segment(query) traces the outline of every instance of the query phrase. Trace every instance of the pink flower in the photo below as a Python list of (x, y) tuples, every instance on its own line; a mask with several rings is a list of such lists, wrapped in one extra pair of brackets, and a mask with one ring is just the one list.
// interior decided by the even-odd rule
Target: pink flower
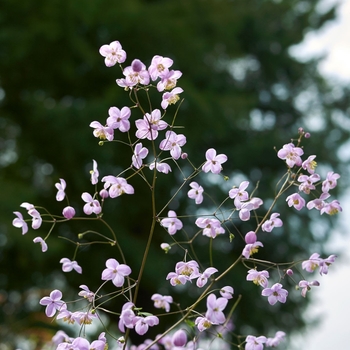
[(28, 212), (28, 213), (32, 218), (32, 228), (34, 229), (39, 229), (42, 223), (42, 219), (40, 213), (35, 209), (30, 209)]
[(178, 262), (175, 267), (175, 269), (176, 273), (182, 275), (186, 276), (190, 279), (192, 279), (196, 278), (200, 276), (198, 263), (194, 260), (190, 260), (192, 261), (184, 262)]
[(285, 303), (288, 295), (288, 291), (282, 288), (283, 286), (279, 283), (275, 283), (271, 288), (267, 288), (263, 289), (261, 294), (268, 297), (268, 301), (270, 305), (273, 305), (278, 301), (282, 303)]
[(112, 141), (114, 138), (114, 131), (111, 127), (107, 126), (106, 127), (97, 121), (92, 121), (89, 126), (93, 128), (94, 128), (93, 135), (97, 138), (104, 140)]
[(129, 184), (127, 182), (124, 178), (112, 176), (113, 175), (109, 175), (104, 177), (103, 177), (101, 181), (105, 183), (104, 188), (107, 189), (109, 188), (109, 195), (111, 198), (115, 198), (125, 193), (126, 194), (130, 194), (128, 195), (134, 194), (134, 188)]
[(287, 160), (286, 161), (287, 165), (291, 168), (295, 165), (300, 166), (302, 165), (302, 161), (300, 157), (300, 156), (304, 154), (304, 152), (301, 148), (297, 147), (292, 143), (290, 143), (285, 145), (284, 144), (283, 148), (278, 151), (277, 156), (281, 159)]
[(207, 298), (207, 308), (206, 317), (211, 323), (216, 324), (221, 324), (225, 322), (225, 316), (223, 312), (222, 312), (225, 308), (228, 302), (228, 299), (222, 297), (216, 298), (215, 294), (210, 294)]
[(266, 342), (266, 346), (269, 347), (277, 347), (286, 335), (285, 332), (281, 331), (277, 331), (274, 338), (267, 338)]
[(98, 200), (94, 199), (89, 193), (85, 192), (84, 192), (81, 197), (86, 204), (84, 205), (83, 210), (86, 215), (90, 215), (93, 213), (97, 214), (96, 215), (100, 214), (102, 209)]
[(119, 264), (119, 262), (112, 258), (106, 261), (106, 267), (107, 267), (102, 273), (101, 279), (104, 280), (112, 280), (112, 283), (117, 287), (122, 287), (124, 283), (125, 277), (126, 276), (130, 275), (131, 271), (131, 268), (127, 265), (123, 264)]
[(172, 337), (172, 342), (175, 347), (185, 348), (184, 347), (187, 342), (187, 336), (186, 332), (182, 329), (181, 329), (177, 331), (176, 331)]
[(203, 235), (213, 238), (215, 238), (218, 234), (222, 234), (225, 233), (225, 229), (221, 226), (221, 224), (219, 220), (214, 218), (213, 219), (207, 218), (198, 218), (195, 223), (199, 228), (203, 228)]
[(305, 160), (302, 164), (302, 168), (308, 171), (310, 175), (311, 174), (314, 174), (317, 164), (317, 162), (313, 160), (317, 157), (314, 155), (310, 156), (309, 156), (307, 160)]
[(171, 71), (166, 71), (160, 74), (161, 81), (157, 83), (157, 90), (160, 92), (166, 90), (171, 90), (176, 87), (177, 81), (182, 75), (182, 72), (178, 70), (169, 70)]
[(281, 227), (283, 224), (282, 220), (278, 218), (281, 215), (278, 213), (272, 213), (270, 219), (264, 222), (262, 226), (262, 230), (267, 232), (271, 232), (274, 227)]
[(135, 326), (135, 330), (139, 335), (143, 335), (148, 331), (149, 327), (151, 327), (159, 324), (159, 320), (158, 317), (151, 315), (153, 316), (149, 316), (143, 317), (137, 316), (134, 318)]
[(39, 301), (40, 305), (42, 305), (46, 306), (46, 308), (45, 312), (48, 318), (54, 316), (57, 310), (62, 310), (67, 308), (65, 307), (67, 307), (65, 302), (61, 300), (62, 296), (62, 292), (56, 289), (51, 292), (49, 297), (44, 297)]
[(250, 256), (258, 252), (258, 248), (261, 247), (263, 247), (263, 244), (261, 242), (257, 241), (257, 237), (254, 231), (251, 231), (247, 233), (245, 237), (246, 246), (244, 248), (242, 252), (242, 255), (247, 259), (249, 259)]
[(232, 299), (232, 295), (234, 294), (234, 290), (233, 287), (229, 286), (224, 286), (226, 287), (221, 288), (220, 292), (221, 296), (227, 299)]
[(213, 274), (219, 271), (215, 268), (211, 267), (209, 267), (199, 276), (196, 283), (197, 287), (202, 288), (207, 282), (209, 277)]
[(151, 300), (155, 301), (154, 302), (154, 307), (156, 308), (165, 309), (166, 313), (170, 311), (170, 304), (173, 303), (173, 298), (170, 296), (163, 296), (157, 293), (152, 295)]
[(151, 114), (147, 113), (144, 115), (143, 119), (139, 119), (134, 122), (138, 130), (136, 132), (136, 137), (142, 139), (146, 138), (150, 140), (155, 140), (158, 136), (158, 131), (166, 129), (168, 125), (165, 121), (161, 120), (161, 113), (159, 109), (156, 109), (151, 112)]
[(143, 162), (142, 160), (148, 155), (148, 149), (144, 147), (142, 147), (142, 143), (138, 143), (135, 147), (133, 156), (132, 157), (132, 165), (137, 169), (138, 169), (142, 166)]
[(300, 181), (299, 190), (305, 192), (303, 193), (309, 194), (311, 190), (313, 190), (316, 188), (314, 184), (316, 182), (320, 180), (320, 176), (317, 174), (313, 174), (310, 176), (304, 175), (300, 175), (298, 178), (299, 183)]
[(83, 297), (89, 301), (90, 302), (92, 302), (93, 301), (95, 297), (95, 293), (91, 292), (87, 286), (85, 285), (81, 285), (78, 287), (82, 289), (83, 290), (79, 292), (78, 295)]
[(145, 65), (138, 59), (136, 59), (132, 61), (131, 66), (126, 67), (123, 71), (123, 75), (125, 76), (125, 79), (117, 79), (116, 81), (118, 85), (118, 86), (126, 88), (132, 87), (138, 84), (144, 85), (148, 85), (150, 80), (150, 77)]
[(268, 285), (268, 281), (269, 275), (268, 271), (264, 270), (262, 271), (258, 271), (254, 269), (250, 269), (246, 278), (247, 281), (252, 281), (254, 284), (262, 286), (264, 288), (266, 288)]
[(69, 206), (68, 206), (64, 208), (62, 213), (65, 218), (69, 220), (70, 219), (72, 219), (75, 215), (75, 209), (73, 207)]
[(330, 194), (327, 192), (323, 193), (322, 193), (320, 197), (314, 200), (312, 200), (307, 203), (307, 208), (310, 210), (314, 208), (318, 210), (321, 210), (326, 204), (326, 202), (324, 200), (330, 197)]
[(190, 278), (187, 276), (180, 273), (175, 272), (171, 272), (167, 274), (166, 280), (170, 280), (170, 284), (173, 286), (179, 285), (180, 284), (184, 285), (187, 281), (190, 281)]
[(332, 172), (328, 172), (326, 180), (323, 181), (322, 186), (322, 192), (329, 192), (329, 190), (335, 188), (337, 185), (337, 179), (341, 178), (340, 177), (340, 175), (336, 173)]
[(311, 290), (311, 286), (318, 286), (321, 284), (317, 281), (308, 282), (305, 280), (303, 280), (298, 283), (299, 288), (302, 288), (301, 295), (304, 297), (306, 297), (306, 293)]
[(221, 164), (225, 163), (227, 160), (227, 156), (223, 154), (219, 154), (219, 155), (216, 154), (216, 150), (212, 148), (211, 148), (206, 151), (206, 158), (207, 160), (202, 167), (202, 170), (206, 173), (210, 171), (215, 174), (217, 174), (221, 172), (222, 168)]
[(320, 211), (320, 214), (326, 213), (330, 215), (334, 215), (342, 211), (342, 206), (341, 208), (340, 204), (338, 200), (334, 200), (330, 203), (325, 203), (323, 207)]
[(305, 206), (305, 201), (298, 193), (294, 193), (286, 198), (287, 203), (289, 207), (293, 207), (292, 206), (299, 211)]
[(113, 129), (118, 129), (122, 132), (128, 132), (130, 128), (130, 124), (129, 120), (131, 113), (131, 111), (129, 107), (124, 107), (120, 110), (116, 107), (111, 107), (108, 112), (109, 116), (106, 121), (108, 126), (109, 127)]
[(172, 131), (167, 131), (165, 137), (167, 137), (163, 140), (162, 140), (159, 146), (160, 150), (170, 151), (172, 158), (176, 160), (180, 158), (182, 150), (181, 147), (185, 145), (186, 141), (186, 137), (182, 134), (179, 134), (179, 135)]
[(197, 204), (201, 204), (203, 200), (203, 194), (204, 190), (202, 186), (198, 185), (198, 183), (196, 182), (191, 182), (189, 185), (192, 189), (188, 191), (188, 197), (192, 199), (195, 199), (195, 203)]
[(322, 259), (318, 258), (321, 256), (317, 253), (313, 253), (308, 260), (302, 262), (302, 269), (304, 269), (309, 272), (313, 272), (319, 265)]
[(16, 211), (12, 213), (14, 213), (17, 217), (18, 218), (13, 219), (12, 224), (13, 226), (18, 228), (22, 228), (22, 235), (26, 234), (28, 231), (28, 226), (26, 222), (25, 222), (21, 213)]
[(133, 329), (134, 325), (135, 314), (133, 311), (134, 305), (132, 302), (128, 302), (123, 305), (118, 325), (119, 330), (124, 333), (125, 331), (125, 327)]
[(245, 342), (246, 340), (245, 350), (263, 350), (263, 345), (266, 341), (266, 337), (265, 336), (261, 336), (257, 337), (251, 335), (247, 335)]
[(200, 332), (201, 332), (211, 327), (212, 323), (205, 317), (197, 317), (195, 321), (195, 324)]
[(42, 251), (42, 252), (46, 252), (48, 249), (48, 247), (45, 241), (40, 237), (37, 237), (33, 239), (33, 242), (36, 243), (40, 243)]
[(162, 162), (156, 162), (156, 161), (149, 164), (149, 169), (152, 170), (156, 167), (156, 169), (159, 173), (160, 172), (167, 174), (172, 171), (170, 166), (166, 163)]
[(91, 181), (92, 185), (94, 185), (98, 183), (98, 180), (99, 174), (97, 162), (94, 159), (93, 161), (93, 168), (90, 172), (91, 177)]
[(242, 205), (241, 204), (242, 201), (247, 201), (249, 198), (248, 192), (245, 191), (245, 189), (249, 186), (249, 182), (248, 181), (244, 181), (239, 185), (238, 189), (237, 187), (232, 188), (229, 192), (229, 197), (232, 199), (234, 199), (234, 204), (237, 209), (240, 209)]
[(182, 88), (178, 87), (175, 87), (171, 92), (167, 92), (163, 94), (162, 99), (161, 106), (164, 110), (171, 104), (176, 104), (176, 102), (180, 99), (178, 95), (184, 91)]
[(152, 80), (154, 81), (162, 74), (168, 73), (169, 69), (172, 65), (173, 64), (173, 60), (169, 58), (157, 55), (155, 55), (152, 59), (151, 64), (148, 69), (148, 71)]
[(70, 259), (66, 258), (62, 258), (59, 262), (63, 264), (62, 267), (63, 272), (69, 272), (73, 270), (73, 269), (80, 274), (82, 273), (82, 269), (78, 264), (76, 261), (71, 261)]
[(105, 57), (105, 65), (108, 67), (114, 66), (117, 63), (123, 63), (126, 59), (126, 53), (122, 48), (121, 44), (117, 41), (113, 41), (108, 45), (104, 45), (99, 49), (99, 53), (104, 57)]
[(56, 200), (58, 201), (62, 201), (65, 197), (65, 193), (66, 183), (64, 179), (60, 179), (60, 183), (56, 183), (55, 186), (58, 191), (56, 195)]
[(161, 222), (160, 222), (162, 226), (167, 228), (170, 235), (174, 235), (177, 231), (182, 229), (183, 225), (181, 221), (179, 219), (178, 220), (175, 211), (170, 210), (168, 213), (168, 217), (161, 220)]

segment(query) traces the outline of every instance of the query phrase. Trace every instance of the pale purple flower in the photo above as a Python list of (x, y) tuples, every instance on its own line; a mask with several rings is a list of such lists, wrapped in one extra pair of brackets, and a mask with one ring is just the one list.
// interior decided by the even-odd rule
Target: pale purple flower
[(318, 210), (321, 210), (326, 204), (325, 199), (329, 198), (330, 196), (331, 195), (327, 192), (323, 193), (322, 193), (319, 198), (312, 200), (307, 203), (307, 208), (310, 210), (314, 208)]
[(179, 285), (180, 284), (184, 285), (187, 281), (190, 281), (190, 278), (187, 276), (179, 273), (173, 272), (171, 272), (167, 274), (166, 280), (170, 280), (170, 284), (173, 286)]
[(149, 327), (151, 327), (159, 324), (159, 320), (158, 317), (151, 315), (153, 316), (149, 316), (143, 317), (137, 316), (134, 318), (135, 326), (135, 330), (139, 335), (143, 335), (148, 331)]
[(188, 195), (189, 198), (194, 199), (196, 204), (201, 204), (203, 201), (203, 194), (204, 190), (202, 186), (201, 186), (196, 182), (191, 182), (189, 185), (192, 189), (188, 191), (187, 195)]
[(28, 212), (28, 213), (32, 218), (32, 228), (34, 229), (39, 229), (42, 223), (42, 219), (40, 213), (35, 209), (30, 209)]
[(106, 122), (108, 126), (109, 127), (113, 129), (118, 129), (122, 132), (128, 132), (130, 128), (130, 124), (129, 119), (131, 115), (131, 111), (129, 107), (124, 107), (120, 110), (116, 107), (110, 107), (108, 112), (109, 116)]
[(197, 287), (202, 288), (207, 282), (209, 277), (213, 274), (219, 271), (216, 268), (210, 267), (205, 270), (204, 271), (198, 278), (196, 282)]
[(336, 260), (336, 255), (331, 255), (326, 259), (321, 259), (320, 264), (319, 262), (320, 271), (320, 275), (324, 274), (328, 274), (328, 268), (333, 262), (334, 264), (335, 258)]
[(219, 234), (223, 234), (225, 233), (225, 229), (221, 226), (221, 224), (219, 220), (214, 218), (213, 219), (207, 218), (198, 218), (195, 223), (199, 228), (203, 228), (203, 235), (207, 236), (208, 237), (214, 238)]
[(73, 341), (73, 338), (70, 338), (64, 331), (60, 330), (58, 330), (54, 336), (53, 336), (51, 341), (55, 344), (54, 345), (58, 346), (60, 343), (65, 342)]
[(161, 81), (158, 82), (157, 86), (157, 90), (160, 92), (166, 90), (171, 90), (176, 87), (177, 81), (182, 75), (182, 72), (178, 70), (169, 70), (171, 71), (166, 71), (160, 74)]
[(156, 169), (159, 173), (160, 172), (167, 174), (172, 171), (170, 166), (167, 163), (155, 161), (150, 164), (149, 165), (149, 169), (152, 170), (156, 167)]
[(317, 164), (317, 162), (313, 160), (317, 157), (314, 155), (311, 156), (309, 156), (307, 160), (306, 160), (302, 163), (302, 167), (303, 169), (308, 171), (310, 175), (311, 174), (314, 174)]
[(195, 324), (200, 332), (202, 332), (207, 329), (211, 327), (212, 326), (212, 322), (211, 322), (205, 317), (197, 317), (195, 321)]
[(166, 254), (171, 248), (171, 246), (167, 243), (162, 243), (160, 244), (161, 250), (162, 248), (165, 252)]
[(336, 173), (332, 172), (328, 172), (326, 180), (323, 181), (322, 186), (322, 192), (329, 192), (329, 190), (335, 188), (337, 185), (337, 181), (340, 177), (340, 175)]
[(103, 188), (103, 189), (100, 190), (99, 195), (102, 199), (103, 200), (109, 197), (109, 194), (107, 190)]
[(241, 202), (243, 201), (247, 201), (249, 198), (248, 192), (245, 191), (245, 190), (249, 185), (249, 181), (244, 181), (239, 185), (238, 189), (237, 187), (232, 188), (229, 192), (229, 197), (232, 199), (234, 199), (234, 204), (237, 209), (240, 209), (241, 207)]
[(90, 302), (92, 302), (93, 301), (95, 297), (95, 293), (94, 293), (91, 291), (89, 289), (86, 285), (81, 285), (78, 287), (82, 289), (83, 290), (79, 292), (78, 295), (83, 297), (89, 301)]
[(167, 131), (164, 140), (162, 140), (159, 146), (160, 149), (166, 151), (170, 151), (172, 158), (176, 160), (180, 158), (182, 150), (181, 147), (185, 145), (186, 141), (186, 137), (182, 134), (176, 134), (175, 132), (171, 131)]
[(137, 143), (135, 147), (133, 156), (132, 157), (132, 165), (137, 169), (138, 169), (142, 166), (143, 162), (143, 160), (148, 154), (148, 149), (144, 147), (142, 147), (142, 143)]
[(135, 313), (133, 311), (134, 305), (132, 302), (128, 302), (123, 305), (118, 325), (119, 330), (124, 333), (125, 331), (125, 327), (132, 329), (134, 326)]
[(323, 207), (320, 211), (320, 214), (326, 213), (330, 215), (334, 215), (342, 211), (342, 206), (341, 208), (340, 204), (338, 200), (334, 200), (330, 203), (325, 203)]
[(62, 311), (61, 309), (56, 317), (56, 319), (61, 319), (69, 324), (74, 324), (76, 320), (76, 315), (67, 309), (63, 309)]
[(319, 265), (322, 259), (318, 257), (320, 257), (321, 256), (317, 253), (313, 253), (308, 260), (302, 262), (302, 269), (304, 269), (309, 272), (313, 272)]
[(173, 64), (173, 60), (169, 58), (157, 55), (155, 55), (152, 59), (151, 64), (148, 69), (148, 71), (152, 80), (153, 81), (154, 81), (162, 74), (168, 73), (169, 69), (172, 65)]
[(208, 320), (214, 324), (222, 324), (226, 321), (223, 311), (228, 303), (228, 299), (222, 297), (216, 298), (215, 294), (210, 294), (207, 298), (207, 311), (205, 315)]
[(144, 85), (148, 85), (150, 81), (150, 77), (145, 65), (138, 59), (136, 59), (132, 61), (131, 66), (126, 67), (123, 71), (124, 79), (117, 79), (116, 81), (119, 87), (127, 88), (132, 87), (138, 84)]
[(305, 201), (298, 193), (294, 193), (286, 198), (287, 203), (289, 207), (293, 207), (292, 206), (299, 211), (304, 207), (305, 207)]
[(33, 239), (33, 242), (36, 243), (40, 243), (42, 251), (42, 252), (46, 252), (48, 249), (48, 247), (45, 241), (40, 237), (37, 237)]
[(65, 307), (67, 307), (65, 302), (61, 300), (62, 296), (62, 292), (56, 289), (51, 292), (49, 297), (44, 297), (39, 301), (40, 305), (46, 306), (46, 308), (45, 312), (48, 318), (54, 316), (57, 310), (62, 310), (67, 308)]
[(170, 310), (170, 304), (173, 303), (173, 298), (170, 296), (164, 296), (160, 294), (157, 293), (152, 295), (151, 300), (155, 301), (154, 302), (154, 307), (157, 308), (163, 309), (167, 312), (171, 311)]
[(28, 211), (35, 208), (33, 204), (26, 202), (24, 202), (19, 206), (24, 208)]
[(104, 188), (107, 189), (109, 188), (109, 195), (111, 198), (115, 198), (125, 193), (126, 194), (130, 194), (128, 195), (134, 194), (134, 189), (131, 185), (127, 183), (126, 179), (120, 177), (116, 177), (112, 175), (108, 175), (108, 176), (103, 177), (101, 181), (105, 183)]
[(167, 228), (168, 232), (170, 235), (174, 235), (177, 231), (181, 230), (183, 226), (182, 222), (178, 219), (176, 214), (175, 211), (170, 210), (168, 213), (168, 217), (161, 220), (160, 223), (162, 226)]
[(272, 213), (270, 217), (270, 219), (265, 221), (262, 226), (262, 230), (267, 232), (271, 232), (274, 227), (281, 227), (283, 224), (282, 220), (278, 218), (281, 215), (278, 213)]
[(55, 186), (58, 191), (56, 195), (56, 200), (58, 201), (62, 201), (65, 197), (65, 193), (66, 183), (64, 179), (59, 179), (60, 181), (60, 183), (55, 183)]
[(90, 172), (91, 177), (91, 181), (92, 185), (94, 185), (98, 183), (98, 179), (99, 175), (98, 166), (97, 162), (94, 159), (93, 162), (93, 168)]
[(306, 293), (309, 291), (310, 291), (312, 286), (319, 286), (320, 284), (319, 282), (315, 280), (316, 281), (309, 282), (305, 280), (301, 280), (298, 285), (300, 289), (301, 288), (302, 288), (301, 295), (304, 297), (306, 297)]
[(302, 160), (300, 156), (304, 154), (304, 152), (301, 147), (296, 147), (293, 143), (289, 143), (284, 145), (283, 148), (278, 151), (277, 156), (281, 159), (287, 160), (286, 161), (287, 165), (291, 168), (295, 165), (300, 166), (302, 165)]
[(229, 286), (225, 286), (220, 289), (220, 293), (222, 297), (228, 299), (232, 299), (232, 295), (234, 294), (234, 290), (233, 287)]
[(96, 319), (97, 319), (97, 314), (89, 311), (85, 312), (78, 311), (74, 312), (72, 317), (81, 325), (87, 325), (92, 324), (93, 320)]
[(309, 194), (311, 190), (313, 190), (317, 187), (315, 187), (314, 183), (320, 180), (320, 176), (317, 174), (313, 174), (309, 176), (307, 175), (300, 175), (298, 178), (299, 183), (300, 181), (299, 190), (305, 192), (303, 193)]
[(144, 115), (143, 119), (139, 119), (134, 122), (138, 130), (136, 132), (136, 137), (143, 139), (155, 140), (158, 136), (158, 131), (166, 129), (168, 125), (166, 122), (161, 119), (161, 113), (159, 109), (156, 109), (151, 112), (151, 114), (147, 113)]
[(93, 128), (94, 128), (93, 135), (97, 138), (104, 140), (112, 141), (114, 138), (114, 129), (109, 126), (103, 126), (100, 122), (96, 121), (92, 121), (89, 126)]
[(82, 273), (82, 269), (78, 264), (76, 261), (71, 261), (70, 259), (66, 258), (62, 258), (59, 262), (63, 264), (62, 267), (63, 272), (69, 272), (73, 270), (73, 269), (80, 274)]
[(269, 347), (277, 347), (284, 338), (286, 334), (282, 331), (277, 331), (274, 338), (267, 338), (266, 342), (266, 346)]
[(97, 215), (100, 214), (102, 209), (98, 200), (93, 198), (89, 193), (85, 192), (84, 192), (81, 197), (86, 204), (84, 205), (83, 210), (86, 215), (90, 215), (93, 213)]
[(127, 265), (123, 264), (119, 264), (119, 262), (112, 258), (106, 261), (106, 267), (107, 267), (102, 273), (101, 279), (104, 280), (112, 280), (112, 283), (117, 287), (122, 287), (124, 283), (125, 277), (126, 276), (130, 275), (131, 271), (131, 268)]
[(175, 267), (175, 270), (177, 274), (185, 275), (186, 276), (190, 279), (192, 279), (196, 278), (200, 276), (199, 270), (199, 266), (197, 262), (194, 260), (190, 260), (192, 261), (184, 262), (178, 262)]
[(18, 217), (14, 219), (13, 218), (12, 225), (17, 228), (22, 228), (22, 235), (26, 234), (28, 231), (28, 226), (26, 222), (25, 222), (21, 213), (16, 211), (14, 212), (13, 213)]
[(265, 336), (261, 336), (257, 337), (250, 335), (248, 335), (245, 340), (246, 342), (245, 346), (245, 350), (263, 350), (264, 346), (263, 344), (266, 343), (267, 338)]
[(242, 253), (243, 256), (247, 259), (249, 259), (250, 256), (258, 252), (259, 247), (263, 247), (263, 244), (259, 241), (257, 241), (257, 237), (254, 231), (250, 231), (245, 235), (245, 239), (246, 245), (243, 250)]
[(263, 288), (267, 288), (268, 284), (269, 272), (265, 270), (261, 271), (258, 271), (254, 269), (250, 269), (246, 278), (247, 281), (252, 281), (254, 284), (262, 286)]
[(123, 50), (121, 45), (119, 41), (113, 41), (108, 45), (104, 45), (100, 47), (99, 52), (104, 58), (105, 56), (105, 65), (108, 67), (114, 66), (117, 63), (123, 63), (126, 59), (126, 52)]
[(270, 305), (273, 305), (278, 301), (282, 303), (285, 303), (288, 295), (288, 291), (282, 288), (283, 287), (280, 283), (276, 283), (270, 288), (266, 288), (262, 290), (262, 296), (266, 296), (268, 297), (268, 301)]
[(244, 221), (248, 221), (250, 218), (251, 213), (250, 212), (259, 208), (263, 203), (263, 202), (260, 198), (256, 197), (253, 197), (248, 201), (240, 204), (239, 215), (240, 220)]
[(171, 104), (176, 104), (176, 103), (180, 98), (178, 95), (184, 91), (182, 88), (178, 87), (176, 87), (170, 92), (165, 92), (162, 97), (161, 107), (164, 109), (165, 109)]
[(75, 216), (75, 212), (76, 213), (74, 208), (70, 206), (68, 206), (64, 208), (62, 212), (63, 216), (67, 219), (71, 219)]
[(202, 170), (206, 173), (210, 171), (215, 174), (219, 174), (221, 172), (222, 168), (221, 164), (225, 163), (227, 160), (227, 156), (223, 154), (216, 154), (216, 150), (212, 148), (211, 148), (206, 151), (206, 162), (202, 165)]

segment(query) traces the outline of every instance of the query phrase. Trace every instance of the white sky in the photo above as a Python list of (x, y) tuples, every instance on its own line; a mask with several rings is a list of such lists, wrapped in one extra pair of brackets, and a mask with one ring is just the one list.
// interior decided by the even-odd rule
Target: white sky
[[(318, 279), (322, 285), (311, 290), (313, 299), (312, 304), (305, 314), (313, 318), (317, 318), (322, 322), (319, 326), (309, 329), (307, 333), (295, 339), (295, 349), (319, 350), (340, 349), (350, 349), (349, 335), (350, 331), (350, 298), (349, 294), (350, 288), (350, 255), (347, 251), (350, 245), (349, 231), (350, 223), (350, 189), (341, 202), (343, 209), (341, 224), (337, 230), (347, 230), (347, 232), (333, 232), (333, 238), (329, 245), (337, 250), (344, 250), (344, 255), (329, 269), (329, 274)], [(326, 0), (322, 2), (326, 6), (339, 2), (336, 21), (327, 23), (318, 33), (308, 33), (303, 44), (292, 50), (293, 55), (297, 56), (303, 60), (312, 57), (324, 55), (325, 57), (319, 65), (320, 72), (333, 83), (350, 84), (350, 0)]]

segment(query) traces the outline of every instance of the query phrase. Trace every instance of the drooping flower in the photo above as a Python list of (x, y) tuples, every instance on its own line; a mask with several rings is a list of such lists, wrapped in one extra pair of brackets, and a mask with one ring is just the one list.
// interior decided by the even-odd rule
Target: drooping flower
[(294, 193), (286, 198), (287, 203), (289, 207), (293, 207), (292, 206), (299, 211), (305, 206), (305, 201), (298, 193)]
[(330, 215), (334, 215), (342, 211), (342, 206), (341, 208), (340, 204), (338, 200), (333, 200), (333, 201), (329, 203), (325, 203), (323, 207), (320, 211), (320, 214), (326, 213)]
[(60, 181), (60, 183), (56, 183), (55, 186), (58, 191), (56, 195), (56, 200), (58, 201), (62, 201), (65, 197), (65, 193), (66, 183), (64, 179), (59, 179)]
[(206, 162), (202, 165), (202, 170), (206, 173), (210, 171), (215, 174), (219, 174), (221, 172), (222, 168), (221, 164), (225, 163), (227, 160), (227, 156), (224, 154), (216, 154), (216, 150), (212, 148), (211, 148), (206, 151)]
[(111, 258), (106, 261), (106, 267), (107, 267), (102, 273), (101, 279), (104, 280), (112, 280), (112, 282), (116, 287), (120, 287), (124, 285), (125, 276), (129, 276), (131, 272), (131, 268), (127, 265), (123, 264), (118, 264), (120, 263), (116, 260), (112, 258)]
[(323, 181), (322, 186), (322, 192), (329, 192), (329, 190), (335, 188), (337, 185), (337, 181), (340, 177), (340, 175), (336, 173), (332, 172), (328, 172), (326, 180)]
[(96, 121), (92, 121), (89, 126), (93, 128), (94, 128), (93, 133), (94, 136), (99, 139), (104, 140), (112, 141), (114, 138), (114, 129), (109, 126), (103, 126), (100, 122)]
[(82, 273), (82, 269), (78, 264), (76, 261), (71, 261), (70, 259), (66, 258), (62, 258), (60, 261), (60, 263), (64, 264), (62, 266), (62, 270), (65, 272), (69, 272), (73, 270), (73, 269), (80, 274)]
[(216, 268), (210, 267), (205, 270), (204, 271), (198, 278), (196, 282), (197, 287), (202, 288), (207, 282), (209, 277), (213, 274), (219, 271)]
[(257, 237), (254, 231), (249, 231), (245, 236), (245, 240), (246, 244), (242, 252), (242, 255), (247, 259), (249, 259), (249, 257), (257, 252), (259, 247), (263, 247), (263, 244), (259, 241), (257, 241)]
[(90, 172), (91, 177), (91, 181), (92, 185), (94, 185), (98, 183), (98, 179), (99, 175), (98, 166), (97, 162), (94, 159), (93, 162), (93, 168)]
[(170, 70), (164, 72), (160, 74), (161, 81), (159, 81), (157, 85), (157, 89), (160, 93), (161, 92), (165, 90), (171, 90), (176, 87), (177, 81), (182, 75), (182, 72), (178, 70)]
[(33, 242), (36, 243), (40, 243), (42, 251), (42, 252), (46, 252), (48, 249), (48, 247), (45, 241), (40, 237), (37, 237), (33, 239)]
[(306, 293), (311, 290), (311, 286), (319, 286), (320, 284), (319, 282), (315, 280), (316, 281), (309, 282), (305, 280), (301, 280), (298, 285), (300, 289), (301, 288), (302, 288), (301, 295), (304, 297), (306, 297)]
[(109, 189), (109, 195), (111, 198), (115, 198), (125, 193), (126, 194), (130, 194), (128, 195), (134, 194), (134, 189), (131, 185), (127, 183), (126, 179), (120, 177), (116, 177), (112, 175), (108, 175), (108, 176), (103, 177), (101, 181), (105, 183), (104, 187), (105, 189)]
[(232, 299), (232, 295), (234, 294), (234, 290), (233, 287), (229, 286), (225, 286), (220, 289), (220, 292), (221, 296), (227, 299)]
[(90, 302), (92, 302), (93, 301), (95, 297), (95, 293), (94, 293), (91, 291), (89, 289), (86, 285), (81, 285), (78, 287), (82, 289), (83, 290), (79, 292), (78, 295), (83, 297), (89, 301)]
[(162, 97), (161, 107), (164, 109), (165, 109), (171, 104), (175, 104), (180, 98), (178, 95), (184, 91), (182, 88), (178, 87), (176, 87), (170, 92), (165, 92)]
[(173, 298), (170, 296), (164, 296), (160, 294), (157, 293), (152, 295), (151, 300), (155, 301), (154, 302), (154, 307), (157, 308), (163, 309), (167, 312), (171, 311), (170, 310), (170, 304), (173, 303)]
[(261, 294), (268, 297), (268, 301), (270, 305), (273, 305), (278, 301), (282, 303), (285, 303), (288, 295), (288, 291), (282, 288), (282, 284), (278, 283), (276, 283), (270, 288), (265, 288), (263, 289)]
[(14, 211), (16, 212), (12, 212), (18, 217), (14, 219), (13, 218), (12, 225), (17, 228), (22, 228), (22, 235), (26, 234), (28, 231), (28, 225), (23, 218), (22, 214), (20, 212)]
[(225, 233), (225, 229), (221, 226), (221, 224), (219, 220), (214, 218), (198, 218), (195, 223), (199, 228), (203, 228), (203, 235), (207, 236), (208, 237), (215, 238), (218, 234), (222, 234)]
[(155, 166), (157, 168), (155, 169), (159, 172), (167, 174), (172, 171), (170, 166), (166, 163), (164, 162), (160, 162), (156, 161), (149, 164), (149, 169), (152, 170), (153, 170)]
[(317, 166), (317, 162), (313, 160), (317, 157), (314, 155), (311, 156), (309, 156), (302, 164), (302, 168), (308, 171), (310, 175), (311, 174), (314, 174), (315, 170)]
[(278, 218), (281, 215), (278, 213), (272, 213), (269, 220), (266, 220), (261, 227), (263, 231), (270, 232), (272, 231), (274, 227), (281, 227), (283, 224), (282, 220)]
[(246, 278), (247, 281), (252, 281), (254, 284), (262, 286), (263, 288), (267, 288), (268, 284), (269, 272), (265, 270), (261, 271), (258, 271), (254, 269), (250, 269)]
[(305, 192), (303, 193), (309, 194), (311, 190), (313, 190), (317, 187), (315, 187), (314, 183), (320, 180), (320, 176), (317, 174), (313, 174), (309, 176), (307, 175), (300, 175), (298, 178), (299, 183), (300, 181), (299, 190)]
[(212, 326), (212, 322), (205, 317), (197, 317), (195, 321), (195, 324), (200, 332), (202, 332), (207, 329), (211, 327)]
[(40, 213), (35, 209), (30, 209), (28, 212), (28, 213), (32, 218), (32, 228), (34, 229), (39, 229), (42, 223), (42, 219)]
[(267, 338), (266, 342), (266, 346), (269, 347), (277, 347), (284, 338), (286, 334), (282, 331), (277, 331), (274, 338)]
[(245, 350), (263, 350), (264, 345), (262, 344), (266, 343), (266, 339), (267, 340), (265, 336), (261, 336), (257, 337), (250, 335), (248, 335), (245, 340), (246, 341)]
[(107, 67), (111, 67), (115, 65), (117, 63), (123, 63), (126, 59), (126, 52), (123, 50), (121, 45), (119, 41), (113, 41), (108, 45), (104, 45), (100, 47), (99, 52), (104, 58), (105, 56), (105, 64)]
[(143, 335), (148, 331), (149, 327), (151, 327), (159, 324), (159, 320), (157, 316), (152, 315), (150, 316), (143, 317), (137, 316), (134, 318), (135, 328), (136, 333), (140, 334), (138, 335)]

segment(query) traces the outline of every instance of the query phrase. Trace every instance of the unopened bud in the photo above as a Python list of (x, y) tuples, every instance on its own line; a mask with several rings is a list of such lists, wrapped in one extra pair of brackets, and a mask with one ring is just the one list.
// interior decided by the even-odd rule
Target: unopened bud
[(286, 271), (287, 275), (291, 276), (295, 273), (291, 270), (293, 269), (289, 269)]
[(310, 138), (311, 136), (312, 135), (308, 132), (306, 132), (304, 136), (306, 138)]
[(188, 156), (188, 154), (186, 153), (182, 153), (181, 156), (182, 159), (186, 159)]

